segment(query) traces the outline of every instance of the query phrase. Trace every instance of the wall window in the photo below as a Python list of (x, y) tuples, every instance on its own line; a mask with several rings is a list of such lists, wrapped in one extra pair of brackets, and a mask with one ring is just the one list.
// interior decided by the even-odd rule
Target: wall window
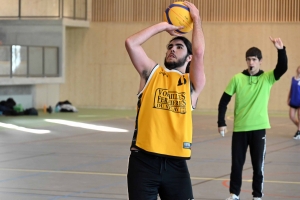
[(59, 56), (58, 47), (30, 46), (12, 45), (10, 46), (0, 46), (0, 77), (59, 77)]

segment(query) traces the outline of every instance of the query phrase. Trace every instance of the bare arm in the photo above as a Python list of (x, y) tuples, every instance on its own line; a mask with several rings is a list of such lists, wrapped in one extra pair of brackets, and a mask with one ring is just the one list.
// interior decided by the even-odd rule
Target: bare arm
[(131, 36), (126, 39), (125, 44), (126, 49), (134, 66), (140, 75), (141, 79), (141, 87), (143, 86), (146, 80), (156, 63), (151, 59), (149, 58), (144, 50), (141, 45), (153, 36), (163, 31), (167, 31), (169, 34), (174, 35), (179, 35), (174, 32), (174, 31), (179, 29), (182, 27), (177, 27), (169, 24), (166, 22), (163, 22), (159, 23), (142, 30)]
[(198, 97), (200, 93), (203, 89), (206, 82), (206, 79), (204, 71), (204, 57), (205, 45), (204, 34), (203, 34), (201, 18), (199, 14), (199, 10), (192, 3), (185, 1), (184, 3), (189, 7), (191, 16), (193, 20), (192, 44), (192, 49), (193, 53), (191, 62), (190, 67), (190, 76), (194, 89), (194, 91), (192, 95), (193, 106), (195, 106)]

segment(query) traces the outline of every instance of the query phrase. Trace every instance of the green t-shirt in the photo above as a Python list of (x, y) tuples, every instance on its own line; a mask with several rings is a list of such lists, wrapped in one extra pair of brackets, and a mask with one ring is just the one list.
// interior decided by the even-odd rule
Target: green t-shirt
[(273, 70), (265, 72), (258, 76), (252, 76), (246, 75), (242, 73), (237, 74), (232, 78), (225, 91), (228, 95), (232, 96), (236, 94), (235, 98), (234, 119), (234, 132), (238, 132), (255, 130), (266, 129), (270, 128), (268, 113), (268, 104), (270, 93), (271, 88), (276, 81), (275, 79)]

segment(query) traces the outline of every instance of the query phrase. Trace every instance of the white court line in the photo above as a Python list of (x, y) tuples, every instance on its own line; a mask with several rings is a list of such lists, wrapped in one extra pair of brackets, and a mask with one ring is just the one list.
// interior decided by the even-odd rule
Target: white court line
[(60, 124), (69, 126), (82, 128), (87, 129), (102, 131), (107, 132), (128, 132), (128, 130), (116, 128), (104, 126), (95, 125), (89, 124), (78, 122), (70, 121), (66, 120), (54, 119), (45, 119), (45, 121), (52, 123)]
[[(4, 168), (0, 168), (0, 171), (8, 171), (27, 172), (32, 172), (37, 173), (35, 172), (44, 173), (51, 173), (70, 174), (91, 175), (108, 176), (119, 176), (126, 177), (127, 175), (128, 174), (112, 173), (107, 173), (93, 172), (75, 171), (71, 171), (53, 170), (40, 170), (22, 169), (18, 169)], [(229, 182), (229, 179), (216, 178), (212, 178), (206, 177), (207, 178), (197, 177), (191, 177), (192, 180), (199, 180), (218, 181), (224, 181), (228, 180)], [(266, 181), (266, 180), (263, 182), (270, 183), (291, 184), (300, 184), (300, 182), (284, 181)], [(252, 182), (252, 180), (246, 180), (244, 179), (241, 181), (246, 182)]]
[(50, 131), (48, 130), (36, 129), (32, 129), (19, 126), (11, 124), (3, 123), (0, 122), (0, 127), (4, 127), (5, 128), (17, 130), (21, 131), (26, 132), (37, 134), (43, 134), (50, 133)]

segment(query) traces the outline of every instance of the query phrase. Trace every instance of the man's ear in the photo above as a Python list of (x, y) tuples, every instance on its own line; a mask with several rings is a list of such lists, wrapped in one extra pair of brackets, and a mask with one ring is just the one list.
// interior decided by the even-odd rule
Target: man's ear
[(190, 56), (187, 56), (186, 61), (189, 62), (192, 60), (192, 55), (188, 55)]

